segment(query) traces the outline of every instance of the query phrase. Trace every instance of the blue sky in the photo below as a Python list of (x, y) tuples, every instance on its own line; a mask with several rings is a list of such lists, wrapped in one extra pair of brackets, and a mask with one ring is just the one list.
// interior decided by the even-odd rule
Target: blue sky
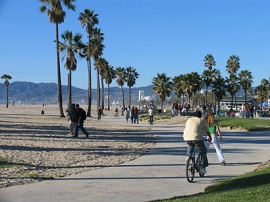
[[(140, 75), (136, 82), (136, 87), (146, 86), (151, 84), (153, 77), (164, 72), (170, 77), (193, 72), (201, 73), (205, 70), (203, 58), (208, 54), (212, 54), (216, 61), (216, 68), (221, 71), (223, 77), (229, 76), (226, 70), (226, 62), (231, 55), (237, 55), (240, 59), (240, 70), (248, 70), (252, 72), (253, 80), (253, 86), (258, 86), (261, 80), (270, 78), (270, 17), (269, 13), (270, 1), (265, 0), (153, 0), (76, 0), (76, 12), (68, 11), (64, 23), (59, 25), (59, 35), (67, 30), (84, 35), (84, 41), (86, 41), (86, 34), (78, 19), (79, 13), (87, 9), (94, 10), (99, 16), (99, 27), (104, 35), (104, 42), (105, 48), (102, 56), (114, 67), (134, 67)], [(57, 82), (56, 65), (55, 34), (55, 24), (49, 23), (48, 16), (44, 13), (40, 13), (39, 8), (42, 4), (37, 0), (0, 0), (0, 25), (1, 29), (0, 36), (0, 75), (8, 74), (13, 77), (11, 81), (27, 81), (37, 83)], [(87, 68), (85, 60), (78, 58), (77, 70), (73, 74), (72, 86), (87, 89)], [(64, 63), (61, 63), (62, 84), (67, 85), (67, 71), (64, 67)], [(93, 70), (93, 88), (96, 88), (96, 75)], [(111, 86), (118, 86), (114, 80)]]

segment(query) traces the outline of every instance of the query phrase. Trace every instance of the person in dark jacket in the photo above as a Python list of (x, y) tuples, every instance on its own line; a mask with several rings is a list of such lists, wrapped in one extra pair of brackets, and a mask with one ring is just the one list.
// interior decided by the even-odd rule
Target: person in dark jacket
[(83, 127), (84, 121), (83, 114), (85, 113), (83, 109), (79, 107), (79, 104), (76, 104), (75, 108), (77, 112), (78, 120), (76, 125), (75, 126), (75, 135), (72, 137), (78, 137), (78, 132), (80, 128), (81, 130), (86, 136), (87, 138), (89, 135), (89, 133), (85, 130), (84, 125)]
[(69, 122), (68, 126), (70, 130), (70, 131), (69, 135), (74, 136), (74, 128), (76, 127), (78, 119), (77, 117), (77, 113), (75, 107), (75, 103), (74, 103), (68, 108), (67, 113), (68, 111), (67, 117)]

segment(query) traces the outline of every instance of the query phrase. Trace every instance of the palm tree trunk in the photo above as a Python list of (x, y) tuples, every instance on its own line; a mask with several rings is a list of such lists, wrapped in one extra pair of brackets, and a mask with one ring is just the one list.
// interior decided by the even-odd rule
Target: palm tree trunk
[(247, 90), (244, 91), (245, 95), (245, 104), (247, 104), (247, 96), (246, 93), (247, 95), (246, 91)]
[(9, 103), (8, 96), (8, 86), (6, 86), (6, 108), (8, 108), (8, 101)]
[(121, 86), (122, 94), (122, 105), (125, 110), (125, 106), (124, 95), (124, 91), (123, 86)]
[(108, 83), (108, 110), (110, 110), (110, 88)]
[(100, 84), (99, 73), (99, 69), (97, 66), (96, 70), (97, 68), (97, 110), (99, 108), (100, 104)]
[(69, 70), (68, 77), (68, 99), (69, 107), (71, 107), (72, 102), (72, 98), (71, 100), (72, 97), (72, 95), (71, 88), (72, 90), (71, 83), (71, 70)]
[(90, 34), (88, 37), (88, 56), (87, 54), (88, 60), (88, 64), (87, 62), (88, 66), (88, 105), (87, 116), (91, 117), (91, 113), (92, 97), (92, 82), (91, 77), (92, 79), (91, 70), (91, 63), (90, 48)]
[(105, 96), (104, 89), (104, 80), (101, 75), (101, 84), (102, 96), (101, 94), (102, 101), (101, 99), (102, 103), (101, 102), (102, 105), (102, 112), (104, 109), (104, 100)]
[(91, 79), (91, 60), (90, 58), (88, 64), (87, 62), (88, 66), (88, 103), (87, 116), (91, 117), (91, 110), (92, 94), (92, 86), (91, 82), (92, 84)]
[(58, 85), (58, 99), (59, 107), (60, 117), (65, 117), (63, 112), (62, 99), (62, 92), (61, 77), (60, 64), (59, 47), (58, 29), (58, 23), (56, 23), (56, 47), (57, 51), (56, 49), (57, 57), (57, 69)]
[(205, 99), (205, 106), (207, 106), (207, 96), (208, 90), (208, 86), (206, 86), (206, 90)]
[(131, 107), (131, 86), (129, 86), (129, 110)]

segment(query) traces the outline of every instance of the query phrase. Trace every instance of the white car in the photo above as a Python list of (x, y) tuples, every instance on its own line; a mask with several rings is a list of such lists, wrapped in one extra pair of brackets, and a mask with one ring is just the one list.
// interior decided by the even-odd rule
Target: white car
[[(233, 110), (235, 110), (239, 111), (240, 110), (240, 106), (237, 106), (237, 109), (234, 104), (232, 107)], [(230, 110), (231, 109), (231, 105), (229, 105), (225, 107), (227, 108), (225, 109)]]

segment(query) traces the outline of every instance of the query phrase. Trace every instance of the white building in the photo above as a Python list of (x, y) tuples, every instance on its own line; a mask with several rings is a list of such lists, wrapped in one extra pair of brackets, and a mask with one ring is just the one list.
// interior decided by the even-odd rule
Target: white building
[(137, 100), (143, 100), (144, 98), (144, 92), (145, 91), (141, 90), (139, 92), (139, 99)]

